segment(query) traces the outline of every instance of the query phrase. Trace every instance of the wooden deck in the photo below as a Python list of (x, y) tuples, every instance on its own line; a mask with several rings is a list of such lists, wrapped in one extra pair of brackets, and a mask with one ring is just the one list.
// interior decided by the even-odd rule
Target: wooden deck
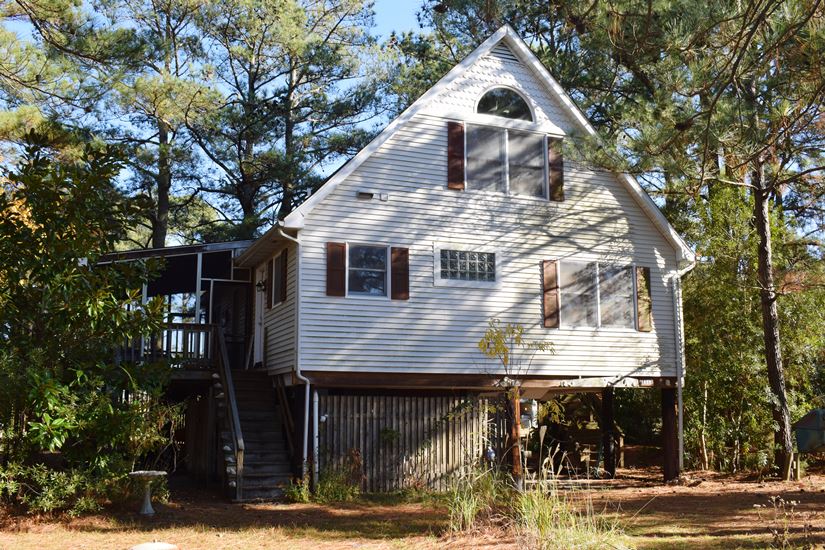
[(152, 362), (167, 361), (173, 371), (173, 378), (194, 379), (208, 378), (211, 372), (216, 369), (217, 361), (215, 346), (216, 325), (210, 324), (182, 323), (169, 323), (160, 333), (152, 337), (142, 338), (126, 344), (118, 352), (117, 357), (118, 361)]

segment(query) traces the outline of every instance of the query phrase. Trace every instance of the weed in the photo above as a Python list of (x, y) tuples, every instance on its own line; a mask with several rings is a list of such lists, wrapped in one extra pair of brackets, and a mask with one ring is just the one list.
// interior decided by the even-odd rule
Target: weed
[(311, 498), (310, 476), (307, 474), (300, 478), (290, 480), (289, 484), (284, 489), (284, 496), (287, 501), (293, 503), (309, 503)]

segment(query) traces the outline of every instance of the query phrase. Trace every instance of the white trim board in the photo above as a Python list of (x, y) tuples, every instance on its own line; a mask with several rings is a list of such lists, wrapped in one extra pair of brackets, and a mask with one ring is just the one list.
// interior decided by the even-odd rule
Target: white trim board
[[(600, 141), (600, 137), (583, 113), (525, 43), (509, 25), (504, 25), (481, 44), (387, 126), (364, 148), (331, 176), (324, 185), (284, 219), (284, 228), (299, 229), (304, 228), (304, 220), (308, 213), (361, 165), (403, 126), (482, 57), (490, 53), (499, 43), (504, 42), (513, 52), (555, 96), (566, 113), (590, 136)], [(619, 174), (619, 179), (655, 226), (678, 252), (680, 259), (687, 263), (692, 263), (696, 260), (693, 251), (669, 223), (656, 204), (644, 190), (635, 178), (628, 174)]]

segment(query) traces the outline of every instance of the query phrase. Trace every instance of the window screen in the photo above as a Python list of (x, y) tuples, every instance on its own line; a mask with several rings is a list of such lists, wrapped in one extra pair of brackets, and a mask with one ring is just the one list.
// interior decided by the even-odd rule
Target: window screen
[(349, 245), (348, 290), (350, 294), (360, 294), (386, 296), (387, 276), (387, 248), (382, 246)]
[(567, 326), (579, 326), (594, 327), (598, 326), (597, 307), (597, 295), (596, 262), (579, 262), (565, 261), (560, 263), (561, 311), (561, 323)]
[(466, 164), (468, 188), (474, 190), (496, 191), (502, 193), (506, 191), (505, 154), (505, 145), (506, 133), (504, 129), (493, 128), (482, 126), (468, 125), (466, 135), (467, 162)]
[(509, 130), (508, 135), (509, 177), (510, 194), (545, 197), (545, 171), (544, 138), (539, 134)]
[(628, 267), (622, 267), (599, 264), (599, 298), (601, 322), (602, 327), (611, 327), (634, 328), (634, 303), (632, 270)]

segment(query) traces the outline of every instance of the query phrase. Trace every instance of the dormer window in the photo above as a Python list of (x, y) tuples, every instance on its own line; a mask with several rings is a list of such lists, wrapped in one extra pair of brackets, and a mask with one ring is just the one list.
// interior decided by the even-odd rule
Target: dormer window
[(533, 121), (532, 113), (527, 103), (523, 97), (513, 90), (508, 88), (498, 87), (486, 92), (479, 101), (476, 109), (477, 113), (490, 115), (519, 120)]

